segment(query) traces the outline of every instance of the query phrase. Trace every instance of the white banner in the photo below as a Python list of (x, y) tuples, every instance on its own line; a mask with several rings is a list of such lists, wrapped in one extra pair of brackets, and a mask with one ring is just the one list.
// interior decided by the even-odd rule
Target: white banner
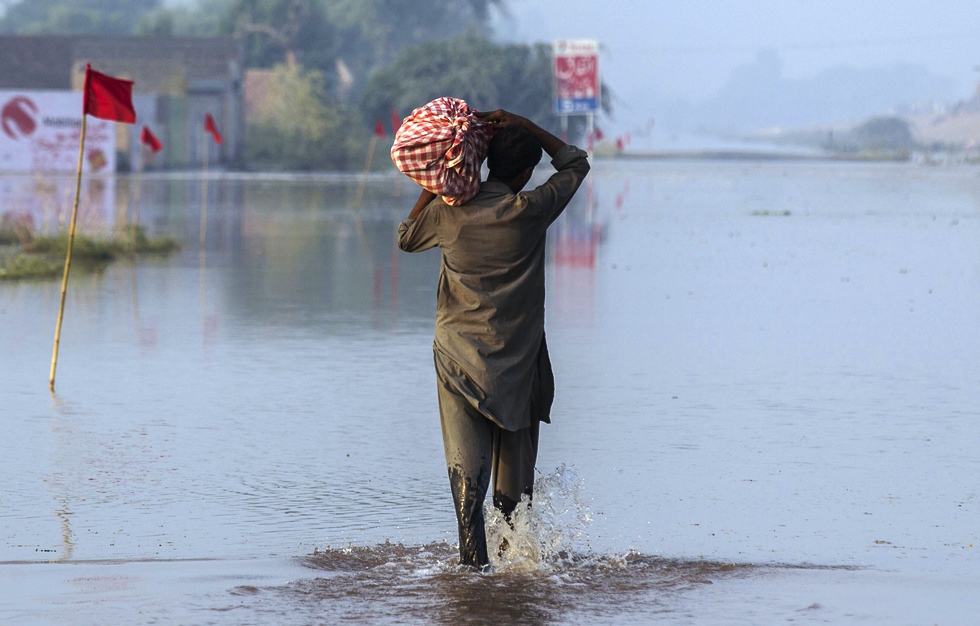
[[(33, 172), (73, 172), (77, 169), (82, 105), (82, 93), (69, 91), (26, 91), (0, 90), (0, 171)], [(89, 117), (87, 124), (83, 171), (94, 173), (114, 173), (116, 167), (115, 122)]]

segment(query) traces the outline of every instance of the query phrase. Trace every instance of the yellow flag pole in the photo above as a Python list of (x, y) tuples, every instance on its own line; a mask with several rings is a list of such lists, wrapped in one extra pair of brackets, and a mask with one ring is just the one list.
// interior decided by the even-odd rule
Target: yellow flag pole
[(202, 338), (202, 344), (205, 340), (206, 324), (206, 234), (207, 222), (206, 218), (207, 206), (208, 182), (207, 174), (209, 145), (206, 131), (202, 134), (203, 164), (201, 206), (200, 212), (199, 245), (200, 299), (200, 307)]
[(131, 254), (135, 259), (136, 249), (136, 237), (139, 213), (139, 207), (141, 187), (141, 179), (144, 163), (145, 147), (141, 144), (138, 150), (138, 155), (137, 172), (134, 195), (131, 225)]
[(201, 200), (199, 245), (202, 250), (204, 249), (206, 238), (207, 221), (206, 220), (207, 216), (208, 168), (208, 158), (209, 146), (206, 133), (202, 134), (203, 160), (202, 195)]
[(363, 247), (369, 258), (372, 267), (373, 269), (375, 264), (373, 254), (369, 243), (368, 243), (361, 218), (360, 210), (365, 189), (368, 175), (378, 139), (377, 134), (372, 134), (367, 154), (365, 166), (355, 200), (355, 221), (357, 233)]
[(76, 181), (76, 187), (69, 231), (66, 259), (61, 290), (60, 305), (55, 334), (49, 384), (50, 391), (54, 393), (56, 370), (67, 288), (71, 262), (73, 243), (75, 232), (80, 193), (87, 115), (83, 112), (81, 129)]
[(355, 209), (359, 211), (366, 185), (368, 172), (369, 173), (374, 153), (376, 149), (378, 138), (377, 134), (372, 134), (366, 159), (366, 163), (359, 186), (355, 202)]

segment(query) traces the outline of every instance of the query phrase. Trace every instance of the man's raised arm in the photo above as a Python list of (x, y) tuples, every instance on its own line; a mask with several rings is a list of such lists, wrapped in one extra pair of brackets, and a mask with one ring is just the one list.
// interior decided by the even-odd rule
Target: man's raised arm
[(438, 195), (423, 188), (419, 198), (410, 213), (407, 219), (417, 219), (422, 210), (438, 196)]
[(502, 109), (485, 112), (475, 112), (476, 116), (486, 122), (505, 126), (516, 125), (521, 126), (531, 133), (539, 142), (549, 157), (554, 158), (558, 151), (567, 144), (562, 140), (530, 120)]

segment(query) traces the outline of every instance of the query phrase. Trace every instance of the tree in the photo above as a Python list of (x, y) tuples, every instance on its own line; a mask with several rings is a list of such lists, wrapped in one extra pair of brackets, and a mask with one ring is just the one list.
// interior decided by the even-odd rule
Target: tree
[(321, 73), (317, 70), (304, 68), (295, 62), (275, 65), (267, 90), (268, 98), (261, 109), (258, 122), (249, 125), (246, 131), (246, 157), (251, 162), (286, 169), (346, 169), (352, 154), (361, 154), (362, 144), (350, 130), (361, 126), (355, 114), (348, 108), (335, 103), (328, 106)]
[(160, 6), (162, 0), (24, 0), (9, 7), (0, 22), (0, 32), (19, 34), (130, 34), (138, 22), (147, 14)]
[(874, 117), (853, 129), (851, 133), (854, 144), (861, 150), (903, 152), (909, 152), (915, 145), (909, 122), (899, 117)]
[(221, 26), (232, 5), (233, 0), (200, 0), (194, 5), (161, 6), (143, 16), (133, 31), (139, 35), (172, 36), (213, 36), (218, 34)]
[(847, 153), (860, 153), (897, 156), (906, 156), (918, 146), (911, 132), (911, 126), (907, 120), (897, 117), (874, 117), (843, 133), (830, 133), (821, 146), (828, 150)]
[(372, 69), (388, 67), (409, 48), (424, 42), (445, 39), (475, 28), (487, 30), (490, 7), (504, 7), (506, 0), (428, 0), (422, 3), (415, 0), (323, 0), (327, 15), (337, 30), (336, 56), (351, 73), (355, 94), (365, 85)]
[[(558, 130), (560, 119), (553, 111), (552, 92), (552, 51), (548, 44), (539, 43), (532, 46), (520, 44), (496, 44), (483, 36), (470, 33), (445, 40), (425, 43), (407, 50), (391, 67), (375, 71), (371, 76), (361, 98), (362, 108), (368, 121), (379, 118), (385, 119), (392, 107), (403, 115), (437, 97), (450, 96), (463, 99), (473, 108), (484, 110), (503, 108), (530, 118), (554, 132)], [(585, 128), (582, 116), (572, 116), (570, 120), (572, 134), (579, 133)], [(608, 111), (609, 90), (603, 87), (603, 108)]]
[(219, 26), (219, 32), (242, 37), (245, 48), (245, 62), (247, 67), (268, 68), (285, 61), (298, 62), (307, 67), (318, 69), (327, 78), (334, 76), (336, 38), (333, 26), (327, 16), (323, 3), (317, 0), (233, 0)]

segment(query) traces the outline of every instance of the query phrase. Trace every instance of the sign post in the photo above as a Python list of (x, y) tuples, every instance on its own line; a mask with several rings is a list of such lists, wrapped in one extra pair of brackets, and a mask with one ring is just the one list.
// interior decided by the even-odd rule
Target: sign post
[[(599, 64), (599, 41), (588, 39), (560, 39), (553, 42), (554, 112), (561, 117), (562, 139), (567, 142), (568, 115), (586, 115), (586, 146), (591, 160), (594, 128), (594, 115), (600, 109), (601, 103)], [(591, 195), (591, 177), (588, 184), (589, 195)], [(591, 215), (592, 208), (590, 200), (587, 208)]]
[(554, 69), (554, 98), (555, 112), (559, 115), (583, 114), (592, 115), (600, 108), (600, 84), (598, 59), (599, 47), (597, 40), (556, 40), (553, 45)]
[(598, 54), (599, 45), (597, 40), (570, 40), (560, 39), (553, 42), (554, 109), (556, 114), (561, 116), (563, 136), (567, 132), (568, 115), (586, 115), (586, 143), (591, 154), (593, 140), (594, 116), (601, 106), (601, 99)]

